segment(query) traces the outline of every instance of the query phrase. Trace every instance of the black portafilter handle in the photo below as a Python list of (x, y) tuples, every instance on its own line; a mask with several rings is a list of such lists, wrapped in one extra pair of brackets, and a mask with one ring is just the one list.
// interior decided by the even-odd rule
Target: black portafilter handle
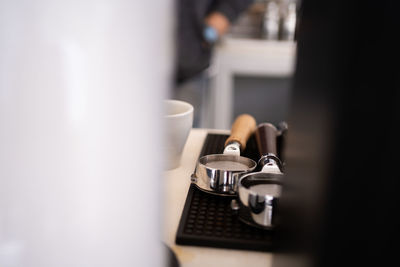
[(255, 134), (257, 145), (260, 155), (259, 165), (262, 167), (267, 164), (273, 162), (277, 164), (280, 169), (282, 169), (282, 165), (280, 160), (277, 156), (277, 142), (278, 130), (273, 124), (269, 123), (263, 123), (259, 124), (255, 132)]
[(281, 161), (283, 166), (284, 164), (285, 166), (285, 152), (286, 146), (285, 148), (286, 143), (287, 135), (289, 127), (287, 123), (288, 122), (283, 121), (279, 123), (277, 127), (278, 131), (277, 142), (277, 155)]

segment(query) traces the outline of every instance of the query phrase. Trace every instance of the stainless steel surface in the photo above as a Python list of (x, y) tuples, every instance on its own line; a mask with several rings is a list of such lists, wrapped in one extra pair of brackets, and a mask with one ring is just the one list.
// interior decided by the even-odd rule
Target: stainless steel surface
[(229, 144), (228, 144), (225, 148), (223, 152), (223, 154), (227, 154), (240, 156), (240, 144), (237, 142), (233, 142)]
[(236, 194), (237, 187), (237, 183), (239, 176), (252, 171), (256, 168), (257, 164), (256, 162), (248, 158), (240, 156), (223, 154), (215, 154), (213, 155), (208, 155), (200, 158), (194, 173), (191, 178), (191, 181), (196, 184), (197, 187), (202, 190), (208, 192), (221, 195), (232, 195)]
[(281, 36), (281, 40), (293, 41), (295, 38), (296, 23), (297, 15), (296, 6), (296, 2), (292, 2), (287, 4), (284, 6), (284, 13), (281, 32), (282, 30)]
[(266, 154), (268, 155), (263, 155), (260, 159), (258, 163), (262, 168), (261, 172), (268, 173), (282, 173), (282, 164), (280, 160), (276, 155), (272, 154)]
[(240, 207), (239, 204), (236, 199), (233, 199), (231, 202), (231, 209), (235, 211), (239, 210)]
[(250, 114), (242, 114), (237, 117), (232, 125), (230, 136), (225, 140), (224, 144), (225, 148), (223, 154), (206, 155), (200, 158), (198, 162), (194, 173), (191, 178), (191, 181), (199, 188), (204, 191), (222, 195), (232, 195), (236, 194), (237, 182), (240, 174), (246, 173), (255, 169), (257, 165), (256, 162), (248, 158), (240, 156), (241, 149), (245, 149), (247, 141), (256, 128), (256, 121)]
[(279, 5), (274, 1), (271, 1), (267, 2), (266, 10), (264, 14), (263, 25), (263, 36), (265, 39), (272, 40), (278, 40), (279, 36), (279, 24), (280, 18)]
[(258, 173), (254, 174), (247, 174), (240, 179), (238, 183), (238, 190), (239, 200), (242, 205), (248, 208), (251, 217), (254, 222), (264, 228), (269, 229), (273, 228), (276, 224), (275, 222), (276, 218), (275, 217), (276, 209), (281, 192), (282, 181), (281, 174), (265, 173)]
[(228, 35), (235, 38), (246, 38), (271, 40), (288, 41), (294, 41), (295, 37), (297, 14), (297, 7), (300, 1), (298, 0), (257, 0), (250, 6), (246, 12), (243, 12), (231, 26)]

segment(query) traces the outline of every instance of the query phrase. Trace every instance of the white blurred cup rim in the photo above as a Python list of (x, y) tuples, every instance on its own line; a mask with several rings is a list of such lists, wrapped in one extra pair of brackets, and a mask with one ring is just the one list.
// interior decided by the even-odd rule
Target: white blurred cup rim
[[(190, 103), (184, 101), (171, 99), (165, 99), (164, 102), (165, 113), (164, 118), (173, 118), (182, 117), (187, 115), (193, 112), (194, 108), (193, 107)], [(178, 112), (173, 112), (172, 114), (168, 114), (169, 112), (167, 105), (170, 105), (174, 107), (178, 107), (178, 106), (182, 108), (182, 111)]]

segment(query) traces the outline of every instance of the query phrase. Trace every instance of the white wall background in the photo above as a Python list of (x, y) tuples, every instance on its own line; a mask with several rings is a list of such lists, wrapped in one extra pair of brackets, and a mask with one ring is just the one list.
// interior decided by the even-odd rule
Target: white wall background
[(0, 266), (42, 267), (51, 266), (160, 266), (162, 259), (160, 235), (160, 188), (162, 180), (162, 156), (159, 152), (161, 116), (160, 102), (167, 94), (172, 55), (172, 1), (74, 0), (65, 1), (43, 0), (0, 0)]

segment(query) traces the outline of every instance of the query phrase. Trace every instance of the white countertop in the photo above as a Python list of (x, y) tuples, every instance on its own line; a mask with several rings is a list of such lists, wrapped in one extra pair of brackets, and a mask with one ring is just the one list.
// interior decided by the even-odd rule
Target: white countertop
[[(190, 176), (194, 169), (204, 141), (208, 131), (204, 129), (193, 129), (190, 134), (184, 149), (181, 164), (179, 168), (165, 172), (164, 183), (164, 222), (163, 241), (175, 252), (182, 267), (197, 267), (228, 266), (232, 267), (239, 266), (250, 266), (254, 267), (261, 266), (266, 267), (271, 266), (272, 260), (272, 253), (247, 251), (240, 250), (212, 248), (175, 245), (175, 237), (190, 184)], [(228, 133), (225, 131), (211, 130), (213, 132)]]

